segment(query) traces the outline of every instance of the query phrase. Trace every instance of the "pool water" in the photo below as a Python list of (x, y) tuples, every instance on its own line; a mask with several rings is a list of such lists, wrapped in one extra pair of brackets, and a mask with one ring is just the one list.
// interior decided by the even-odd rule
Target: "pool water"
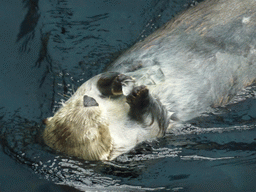
[(110, 162), (91, 162), (63, 155), (48, 148), (44, 143), (41, 136), (44, 126), (41, 122), (45, 118), (51, 116), (59, 107), (61, 101), (65, 101), (86, 80), (99, 73), (125, 50), (137, 42), (142, 40), (178, 13), (194, 5), (200, 1), (186, 0), (143, 0), (115, 1), (98, 0), (94, 1), (64, 0), (5, 0), (0, 4), (1, 23), (2, 29), (0, 33), (1, 44), (0, 107), (0, 140), (1, 144), (0, 157), (0, 191), (92, 191), (96, 190), (131, 191), (237, 191), (255, 191), (256, 184), (256, 125), (256, 84), (244, 89), (226, 106), (217, 109), (211, 113), (206, 113), (186, 123), (182, 128), (174, 130), (163, 138), (150, 142), (142, 143), (129, 153), (125, 154)]

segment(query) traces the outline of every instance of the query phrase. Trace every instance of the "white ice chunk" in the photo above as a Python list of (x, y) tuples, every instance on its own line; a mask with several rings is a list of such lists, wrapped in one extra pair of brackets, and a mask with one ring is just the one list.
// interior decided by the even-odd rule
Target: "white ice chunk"
[(128, 79), (122, 82), (122, 91), (124, 96), (126, 96), (130, 94), (133, 89), (135, 84), (135, 80), (133, 79)]

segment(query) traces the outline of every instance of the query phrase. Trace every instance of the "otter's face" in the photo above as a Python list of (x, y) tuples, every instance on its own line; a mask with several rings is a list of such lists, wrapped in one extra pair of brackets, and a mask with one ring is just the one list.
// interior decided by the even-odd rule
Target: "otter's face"
[[(96, 76), (84, 83), (68, 101), (58, 110), (54, 116), (47, 119), (46, 124), (46, 128), (44, 132), (44, 139), (47, 145), (54, 149), (61, 151), (68, 154), (80, 157), (87, 160), (106, 160), (111, 159), (118, 154), (114, 152), (120, 148), (124, 148), (123, 153), (127, 149), (133, 147), (140, 141), (147, 139), (149, 135), (155, 137), (159, 135), (159, 133), (163, 134), (167, 126), (166, 121), (159, 123), (159, 115), (161, 120), (166, 118), (166, 112), (160, 103), (151, 97), (148, 90), (145, 86), (134, 87), (134, 79), (125, 75), (113, 72), (108, 72)], [(156, 130), (152, 131), (145, 127), (152, 127)]]
[[(60, 109), (56, 112), (54, 116), (46, 119), (46, 128), (43, 135), (46, 144), (52, 148), (68, 154), (80, 157), (89, 160), (108, 160), (112, 149), (112, 138), (110, 134), (109, 127), (110, 122), (109, 117), (115, 115), (110, 113), (115, 111), (112, 109), (116, 107), (122, 108), (126, 108), (125, 112), (129, 107), (122, 96), (122, 84), (126, 81), (134, 81), (131, 77), (116, 73), (105, 73), (94, 77), (83, 84), (70, 99), (66, 101)], [(120, 106), (115, 106), (116, 102)]]

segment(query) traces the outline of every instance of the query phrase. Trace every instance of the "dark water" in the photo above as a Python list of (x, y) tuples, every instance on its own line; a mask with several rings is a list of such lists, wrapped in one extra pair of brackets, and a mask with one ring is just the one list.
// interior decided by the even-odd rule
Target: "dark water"
[(229, 105), (218, 109), (214, 113), (205, 114), (189, 122), (181, 129), (175, 131), (166, 137), (150, 143), (143, 143), (130, 153), (119, 157), (114, 162), (88, 162), (56, 153), (43, 144), (41, 134), (44, 127), (41, 123), (42, 119), (52, 115), (58, 109), (60, 100), (66, 100), (78, 86), (91, 77), (99, 73), (124, 50), (144, 38), (179, 12), (195, 4), (193, 0), (115, 0), (111, 1), (103, 0), (90, 1), (74, 0), (2, 0), (0, 7), (0, 18), (1, 26), (0, 37), (1, 41), (0, 90), (0, 140), (1, 144), (0, 159), (0, 191), (58, 191), (93, 190), (140, 191), (150, 190), (165, 191), (255, 191), (256, 185), (256, 130), (256, 85), (249, 86), (236, 96)]

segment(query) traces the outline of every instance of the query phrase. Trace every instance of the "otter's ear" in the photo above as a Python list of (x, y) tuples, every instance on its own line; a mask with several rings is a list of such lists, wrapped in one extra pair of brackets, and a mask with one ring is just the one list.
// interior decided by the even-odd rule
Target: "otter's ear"
[(99, 106), (99, 105), (94, 98), (90, 97), (86, 95), (84, 95), (83, 99), (83, 103), (84, 107), (86, 107)]

